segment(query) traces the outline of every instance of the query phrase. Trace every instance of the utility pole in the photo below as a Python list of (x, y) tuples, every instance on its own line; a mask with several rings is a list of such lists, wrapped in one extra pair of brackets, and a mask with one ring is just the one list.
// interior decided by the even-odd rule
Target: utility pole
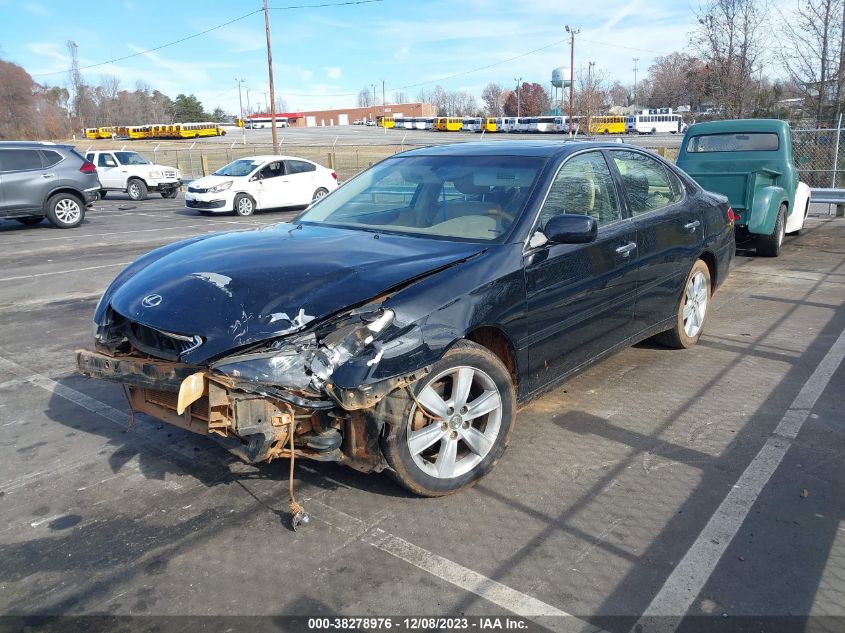
[(276, 119), (275, 96), (273, 68), (271, 40), (269, 16), (268, 0), (264, 0), (263, 7), (265, 22), (266, 40), (268, 64), (269, 81), (270, 103), (271, 126), (273, 150), (277, 155), (279, 152), (278, 137), (276, 125)]
[(516, 83), (516, 90), (518, 106), (517, 115), (518, 119), (521, 115), (520, 90), (522, 81), (522, 77), (515, 77), (514, 80)]
[(242, 97), (241, 86), (245, 79), (240, 78), (236, 78), (236, 82), (238, 83), (239, 99), (240, 118), (242, 124), (241, 128), (242, 130), (243, 144), (246, 144), (245, 128), (245, 123), (243, 105)]
[(386, 114), (386, 107), (385, 82), (383, 79), (382, 84), (383, 89), (382, 110), (382, 124), (385, 135), (387, 128), (384, 121)]
[[(373, 101), (373, 111), (377, 116), (377, 98), (375, 88), (375, 83), (371, 84), (372, 89)], [(371, 112), (371, 118), (374, 119), (376, 118)]]
[(639, 58), (633, 58), (634, 64), (634, 88), (633, 103), (635, 112), (636, 114), (637, 92), (637, 80), (638, 66)]
[(247, 86), (246, 90), (247, 108), (247, 115), (248, 117), (251, 113), (251, 108), (250, 99), (249, 92), (250, 94), (250, 90)]
[(565, 29), (568, 34), (569, 32), (571, 37), (570, 56), (570, 80), (569, 103), (569, 135), (572, 136), (574, 127), (574, 54), (575, 36), (580, 33), (580, 29), (571, 29), (569, 25), (565, 25)]

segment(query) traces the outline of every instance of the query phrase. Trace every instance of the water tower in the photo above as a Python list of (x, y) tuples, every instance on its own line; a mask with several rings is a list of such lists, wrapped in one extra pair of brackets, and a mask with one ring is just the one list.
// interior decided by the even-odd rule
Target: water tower
[[(554, 89), (561, 89), (560, 98), (561, 109), (557, 110), (559, 115), (562, 109), (564, 90), (569, 89), (571, 82), (571, 74), (569, 68), (560, 67), (553, 69), (552, 73), (551, 84)], [(553, 95), (553, 102), (558, 102), (557, 94)]]

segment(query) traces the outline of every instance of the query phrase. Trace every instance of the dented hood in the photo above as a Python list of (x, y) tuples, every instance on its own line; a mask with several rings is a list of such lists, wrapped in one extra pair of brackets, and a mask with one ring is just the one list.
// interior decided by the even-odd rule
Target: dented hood
[(222, 234), (189, 243), (162, 256), (111, 289), (110, 304), (115, 311), (133, 321), (171, 333), (202, 337), (205, 343), (183, 356), (184, 361), (198, 363), (219, 356), (234, 348), (284, 334), (368, 300), (408, 280), (469, 257), (485, 249), (479, 244), (407, 237), (310, 225), (278, 224), (263, 230)]

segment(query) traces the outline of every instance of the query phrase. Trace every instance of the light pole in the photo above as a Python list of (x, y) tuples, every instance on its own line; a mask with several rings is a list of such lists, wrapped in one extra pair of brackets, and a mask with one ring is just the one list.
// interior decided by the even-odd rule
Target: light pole
[(635, 112), (636, 114), (637, 92), (637, 80), (638, 64), (639, 58), (634, 58), (634, 86), (633, 103)]
[[(377, 100), (375, 88), (375, 83), (371, 84), (372, 89), (373, 101), (373, 111), (377, 113)], [(376, 119), (375, 118), (371, 112), (371, 117), (374, 121)]]
[(566, 32), (570, 34), (571, 39), (570, 62), (570, 81), (569, 104), (569, 135), (572, 136), (574, 127), (574, 52), (575, 36), (580, 33), (580, 29), (572, 29), (568, 24), (565, 27)]
[(238, 83), (239, 99), (239, 104), (241, 124), (242, 134), (243, 140), (243, 144), (246, 144), (245, 129), (246, 129), (245, 124), (243, 105), (242, 97), (241, 86), (245, 79), (240, 78), (236, 78), (236, 82)]
[(514, 80), (516, 83), (516, 90), (518, 106), (517, 114), (517, 118), (521, 117), (520, 89), (522, 81), (522, 77), (515, 77)]

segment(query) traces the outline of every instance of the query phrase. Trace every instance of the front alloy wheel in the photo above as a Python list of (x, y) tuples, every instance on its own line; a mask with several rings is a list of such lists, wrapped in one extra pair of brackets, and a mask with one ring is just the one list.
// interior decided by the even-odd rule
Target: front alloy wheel
[(255, 204), (253, 200), (250, 196), (243, 194), (238, 194), (234, 201), (235, 213), (240, 216), (251, 216), (255, 210)]
[(391, 475), (409, 490), (424, 496), (438, 496), (450, 493), (473, 484), (491, 470), (507, 445), (514, 415), (515, 392), (509, 372), (498, 358), (487, 349), (465, 340), (457, 344), (434, 366), (431, 374), (412, 387), (413, 397), (405, 389), (393, 393), (380, 404), (385, 419), (391, 423), (387, 435), (382, 438), (382, 449), (392, 469)]

